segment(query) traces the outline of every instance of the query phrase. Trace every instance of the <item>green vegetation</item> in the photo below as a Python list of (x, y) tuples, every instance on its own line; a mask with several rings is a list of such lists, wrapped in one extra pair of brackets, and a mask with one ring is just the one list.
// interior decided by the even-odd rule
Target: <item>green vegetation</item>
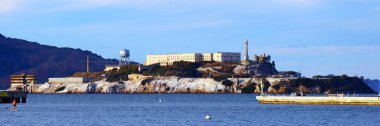
[(127, 81), (128, 79), (128, 75), (131, 74), (135, 74), (135, 73), (151, 76), (166, 76), (187, 77), (202, 77), (202, 73), (198, 72), (197, 69), (198, 68), (208, 62), (195, 62), (197, 63), (181, 61), (179, 62), (174, 62), (173, 65), (167, 66), (157, 66), (149, 70), (144, 71), (141, 73), (139, 71), (139, 66), (135, 65), (126, 65), (121, 67), (120, 70), (115, 69), (111, 71), (108, 74), (106, 81), (113, 82), (122, 80), (123, 81)]
[(216, 81), (221, 82), (222, 80), (226, 80), (228, 78), (232, 78), (232, 74), (220, 74), (222, 75), (213, 76), (212, 78)]
[(106, 79), (106, 81), (113, 82), (120, 81), (118, 80), (126, 81), (128, 80), (128, 76), (129, 74), (138, 73), (138, 70), (139, 66), (135, 65), (125, 65), (120, 67), (120, 70), (115, 69), (111, 71), (108, 75)]
[(255, 93), (256, 87), (257, 84), (254, 82), (253, 81), (251, 78), (248, 83), (248, 84), (241, 88), (241, 93), (246, 94)]
[[(123, 66), (118, 70), (112, 70), (108, 75), (106, 79), (106, 81), (113, 82), (121, 80), (126, 81), (128, 80), (128, 75), (130, 74), (137, 73), (149, 76), (162, 76), (166, 77), (170, 76), (183, 77), (197, 78), (202, 77), (210, 77), (219, 82), (220, 82), (229, 78), (233, 77), (233, 70), (236, 66), (230, 66), (235, 64), (231, 63), (225, 63), (225, 64), (213, 62), (194, 62), (178, 61), (180, 62), (175, 62), (171, 65), (167, 66), (152, 66), (148, 69), (142, 72), (138, 71), (139, 66), (133, 65), (129, 65)], [(199, 72), (197, 69), (201, 67), (215, 67), (219, 65), (221, 65), (221, 73), (219, 74), (215, 74), (210, 76), (206, 73)]]
[(187, 77), (202, 77), (202, 73), (198, 72), (197, 69), (201, 66), (205, 64), (207, 62), (189, 62), (182, 61), (178, 62), (174, 62), (172, 65), (168, 66), (158, 66), (150, 70), (146, 71), (143, 72), (144, 75), (159, 76), (168, 76)]
[(268, 91), (269, 87), (270, 87), (270, 83), (267, 81), (266, 80), (263, 84), (263, 89), (264, 91)]
[(275, 84), (277, 85), (273, 85), (272, 88), (276, 89), (274, 90), (278, 90), (282, 87), (281, 86), (280, 84)]
[(150, 83), (153, 79), (151, 78), (147, 78), (149, 79), (144, 79), (141, 83), (141, 85), (145, 85)]
[(222, 81), (222, 85), (227, 86), (228, 87), (233, 85), (233, 82), (227, 79)]
[(297, 87), (301, 85), (303, 85), (308, 88), (319, 88), (321, 92), (312, 92), (315, 93), (322, 93), (326, 92), (333, 93), (347, 92), (368, 93), (373, 93), (372, 89), (365, 84), (365, 83), (361, 77), (350, 77), (346, 75), (338, 76), (330, 75), (326, 76), (322, 76), (318, 75), (319, 76), (315, 76), (312, 78), (301, 78), (294, 80), (291, 81), (290, 84), (291, 87)]
[(246, 94), (250, 94), (255, 92), (256, 86), (255, 88), (256, 84), (255, 83), (251, 83), (247, 85), (241, 89), (241, 93)]

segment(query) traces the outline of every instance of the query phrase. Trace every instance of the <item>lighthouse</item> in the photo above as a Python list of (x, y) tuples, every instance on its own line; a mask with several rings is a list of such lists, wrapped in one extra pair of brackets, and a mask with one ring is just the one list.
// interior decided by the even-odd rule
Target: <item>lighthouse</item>
[(245, 43), (245, 48), (243, 61), (241, 63), (244, 65), (249, 65), (250, 64), (248, 52), (248, 41), (246, 38)]
[(248, 49), (248, 41), (246, 38), (245, 43), (245, 50), (244, 57), (243, 61), (246, 62), (250, 61), (249, 60)]

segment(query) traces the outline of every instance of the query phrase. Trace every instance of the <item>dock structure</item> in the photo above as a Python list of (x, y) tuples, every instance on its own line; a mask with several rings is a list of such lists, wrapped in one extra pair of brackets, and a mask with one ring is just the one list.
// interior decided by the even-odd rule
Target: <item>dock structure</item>
[(0, 91), (0, 103), (12, 103), (14, 99), (18, 103), (26, 103), (27, 93), (29, 92), (23, 91)]
[(379, 96), (375, 97), (344, 97), (336, 96), (338, 97), (318, 96), (256, 96), (256, 99), (262, 104), (295, 104), (316, 105), (369, 105), (380, 106), (380, 98)]

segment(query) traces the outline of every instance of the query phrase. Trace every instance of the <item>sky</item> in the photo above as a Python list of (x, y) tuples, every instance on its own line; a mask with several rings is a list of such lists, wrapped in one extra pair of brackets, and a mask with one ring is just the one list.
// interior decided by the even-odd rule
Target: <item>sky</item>
[(119, 49), (125, 48), (131, 51), (131, 59), (138, 62), (143, 63), (147, 54), (188, 53), (193, 52), (244, 52), (244, 39), (249, 39), (249, 51), (250, 56), (266, 53), (272, 56), (272, 59), (276, 61), (276, 66), (279, 71), (286, 71), (290, 70), (300, 72), (305, 76), (334, 74), (339, 75), (346, 74), (352, 76), (362, 76), (373, 79), (380, 79), (380, 57), (379, 53), (380, 43), (380, 0), (375, 0), (0, 0), (0, 33), (8, 37), (25, 39), (47, 45), (62, 47), (80, 48), (84, 50), (88, 50), (101, 55), (105, 58), (118, 58)]

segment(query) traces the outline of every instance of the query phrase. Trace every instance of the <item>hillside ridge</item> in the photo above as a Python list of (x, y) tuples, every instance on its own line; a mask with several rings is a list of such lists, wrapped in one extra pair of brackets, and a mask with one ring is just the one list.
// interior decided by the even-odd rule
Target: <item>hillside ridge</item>
[(90, 58), (90, 71), (103, 71), (105, 64), (117, 64), (119, 61), (112, 59), (106, 59), (99, 55), (87, 50), (75, 49), (67, 47), (57, 47), (48, 45), (44, 45), (36, 42), (32, 42), (25, 40), (14, 38), (6, 37), (0, 33), (0, 89), (4, 89), (9, 88), (10, 75), (24, 73), (29, 74), (33, 74), (37, 75), (38, 81), (40, 83), (46, 82), (49, 77), (55, 77), (70, 76), (74, 74), (75, 72), (86, 71), (86, 57), (89, 56)]

